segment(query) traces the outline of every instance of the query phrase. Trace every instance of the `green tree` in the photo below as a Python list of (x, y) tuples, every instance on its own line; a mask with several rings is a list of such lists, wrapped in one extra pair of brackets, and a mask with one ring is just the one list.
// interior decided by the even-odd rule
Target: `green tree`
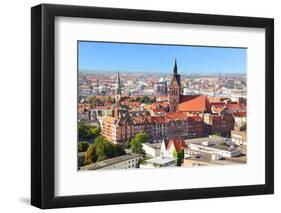
[(122, 110), (126, 110), (125, 111), (130, 109), (129, 106), (124, 104), (123, 106), (122, 104)]
[(87, 151), (87, 150), (89, 146), (88, 142), (84, 141), (80, 142), (78, 142), (78, 152), (83, 152)]
[(95, 141), (95, 143), (97, 147), (97, 155), (100, 156), (100, 159), (116, 157), (117, 156), (124, 155), (125, 153), (125, 152), (122, 146), (117, 144), (113, 144), (105, 139), (104, 137), (98, 137)]
[(100, 161), (106, 160), (106, 159), (115, 157), (126, 154), (122, 146), (115, 144), (113, 144), (105, 139), (104, 137), (100, 136), (95, 139), (93, 144), (91, 144), (85, 154), (85, 160), (84, 164), (88, 164), (93, 163)]
[(144, 154), (144, 149), (143, 151), (142, 143), (144, 143), (148, 142), (149, 138), (147, 134), (142, 132), (141, 132), (137, 134), (136, 134), (135, 138), (132, 139), (130, 144), (131, 146), (131, 150), (133, 153)]
[(88, 97), (88, 102), (91, 104), (96, 105), (100, 103), (100, 100), (95, 96), (92, 96)]
[(107, 96), (107, 101), (113, 103), (115, 103), (115, 98), (114, 100), (111, 96)]
[(79, 140), (82, 140), (87, 138), (88, 132), (88, 127), (82, 122), (81, 121), (78, 125), (78, 134)]
[(115, 151), (114, 149), (115, 156), (118, 156), (126, 154), (126, 153), (123, 147), (122, 146), (117, 144), (116, 146), (115, 144)]
[(181, 166), (182, 163), (184, 158), (184, 150), (182, 150), (178, 152), (175, 150), (174, 149), (173, 156), (175, 158), (177, 158), (177, 166)]
[[(107, 141), (102, 137), (100, 137), (95, 140), (96, 146), (96, 153), (98, 157), (97, 161), (101, 161), (106, 159), (107, 158), (106, 151), (106, 145)], [(97, 139), (97, 143), (96, 141)]]
[(150, 102), (151, 104), (156, 102), (156, 97), (155, 97), (151, 99), (150, 98)]
[(100, 136), (98, 137), (94, 140), (94, 144), (97, 146), (100, 144), (102, 144), (108, 141), (102, 136)]
[(132, 139), (131, 144), (131, 151), (134, 153), (139, 153), (139, 154), (143, 153), (143, 148), (141, 143), (135, 139)]
[(100, 132), (99, 128), (95, 127), (90, 127), (86, 125), (82, 122), (81, 121), (78, 125), (78, 133), (79, 141), (84, 140), (89, 140), (97, 138), (100, 134)]
[(213, 135), (217, 136), (221, 136), (221, 132), (217, 132), (213, 133)]
[(91, 144), (85, 153), (85, 157), (84, 164), (85, 165), (93, 163), (97, 161), (98, 157), (96, 153), (96, 146), (95, 144)]
[(139, 132), (141, 133), (137, 133), (135, 137), (135, 139), (141, 142), (141, 143), (145, 143), (149, 141), (149, 138), (147, 134), (143, 132)]
[(100, 129), (95, 127), (94, 128), (92, 127), (88, 129), (88, 137), (91, 138), (97, 138), (100, 134)]
[(143, 98), (142, 96), (140, 101), (143, 103), (149, 103), (150, 99), (148, 96), (143, 96)]

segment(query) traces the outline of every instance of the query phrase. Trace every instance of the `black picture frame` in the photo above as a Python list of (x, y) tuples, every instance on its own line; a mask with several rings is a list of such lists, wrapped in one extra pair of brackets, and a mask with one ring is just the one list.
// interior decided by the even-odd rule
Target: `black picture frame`
[[(50, 208), (69, 207), (114, 204), (148, 202), (206, 198), (214, 198), (223, 197), (268, 194), (274, 193), (274, 20), (270, 18), (263, 18), (217, 15), (155, 11), (107, 8), (97, 7), (74, 6), (46, 4), (42, 4), (31, 8), (31, 124), (31, 204), (43, 209)], [(56, 197), (54, 194), (55, 185), (54, 156), (55, 107), (54, 62), (55, 58), (54, 35), (54, 21), (57, 16), (70, 17), (93, 18), (137, 21), (190, 24), (245, 27), (258, 28), (264, 28), (266, 36), (265, 61), (266, 109), (265, 142), (265, 184), (260, 185), (230, 186), (210, 188), (186, 189), (121, 193), (69, 196), (64, 196)]]

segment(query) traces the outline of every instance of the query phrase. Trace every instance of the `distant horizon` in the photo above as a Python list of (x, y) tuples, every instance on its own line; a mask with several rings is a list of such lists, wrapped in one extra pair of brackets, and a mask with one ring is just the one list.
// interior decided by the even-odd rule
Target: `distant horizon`
[(78, 41), (78, 71), (84, 73), (108, 72), (139, 73), (172, 74), (175, 58), (177, 61), (178, 69), (178, 73), (183, 75), (186, 74), (210, 75), (219, 74), (246, 74), (247, 54), (247, 48), (227, 47), (215, 47), (193, 46), (154, 44), (120, 43), (104, 42)]
[[(158, 72), (150, 71), (131, 71), (113, 70), (85, 70), (79, 71), (81, 70), (77, 71), (80, 73), (87, 74), (100, 74), (98, 73), (108, 74), (120, 72), (118, 73), (123, 74), (121, 73), (130, 74), (149, 74), (166, 75), (173, 75), (173, 71), (166, 72), (156, 71)], [(208, 73), (190, 72), (186, 72), (182, 73), (178, 71), (178, 74), (183, 75), (246, 75), (246, 73), (218, 73), (220, 72), (212, 73)]]

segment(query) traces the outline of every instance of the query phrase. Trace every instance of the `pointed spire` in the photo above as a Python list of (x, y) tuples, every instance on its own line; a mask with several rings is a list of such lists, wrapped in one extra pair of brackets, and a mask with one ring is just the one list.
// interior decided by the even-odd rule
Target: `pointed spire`
[(120, 84), (120, 75), (118, 70), (117, 73), (117, 78), (116, 83), (119, 84)]
[(121, 95), (121, 84), (119, 71), (117, 72), (116, 87), (116, 95)]
[(177, 62), (175, 57), (175, 62), (173, 72), (174, 70), (174, 75), (177, 75)]

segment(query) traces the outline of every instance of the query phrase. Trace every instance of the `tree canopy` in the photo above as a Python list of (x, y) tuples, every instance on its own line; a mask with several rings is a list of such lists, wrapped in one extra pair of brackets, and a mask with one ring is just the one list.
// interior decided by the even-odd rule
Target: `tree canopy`
[(106, 140), (103, 136), (100, 136), (95, 139), (93, 144), (91, 144), (85, 154), (85, 160), (84, 164), (88, 164), (93, 163), (115, 157), (126, 154), (122, 146), (117, 144), (114, 144)]
[(149, 138), (147, 134), (142, 132), (141, 132), (137, 134), (136, 134), (135, 138), (132, 139), (130, 144), (131, 146), (131, 150), (133, 153), (144, 154), (144, 149), (143, 151), (142, 143), (144, 143), (148, 142)]
[(81, 121), (78, 125), (78, 133), (79, 141), (95, 139), (96, 138), (100, 135), (100, 130), (96, 127), (91, 127), (86, 125), (82, 122)]
[(88, 142), (84, 141), (80, 142), (78, 142), (78, 152), (83, 152), (87, 151), (87, 150), (89, 146)]
[(153, 97), (144, 96), (140, 97), (132, 98), (133, 97), (128, 98), (128, 101), (131, 102), (135, 101), (148, 104), (151, 104), (156, 102), (156, 97)]
[(101, 102), (100, 101), (96, 96), (90, 96), (89, 98), (88, 96), (88, 101), (90, 104), (97, 105)]

